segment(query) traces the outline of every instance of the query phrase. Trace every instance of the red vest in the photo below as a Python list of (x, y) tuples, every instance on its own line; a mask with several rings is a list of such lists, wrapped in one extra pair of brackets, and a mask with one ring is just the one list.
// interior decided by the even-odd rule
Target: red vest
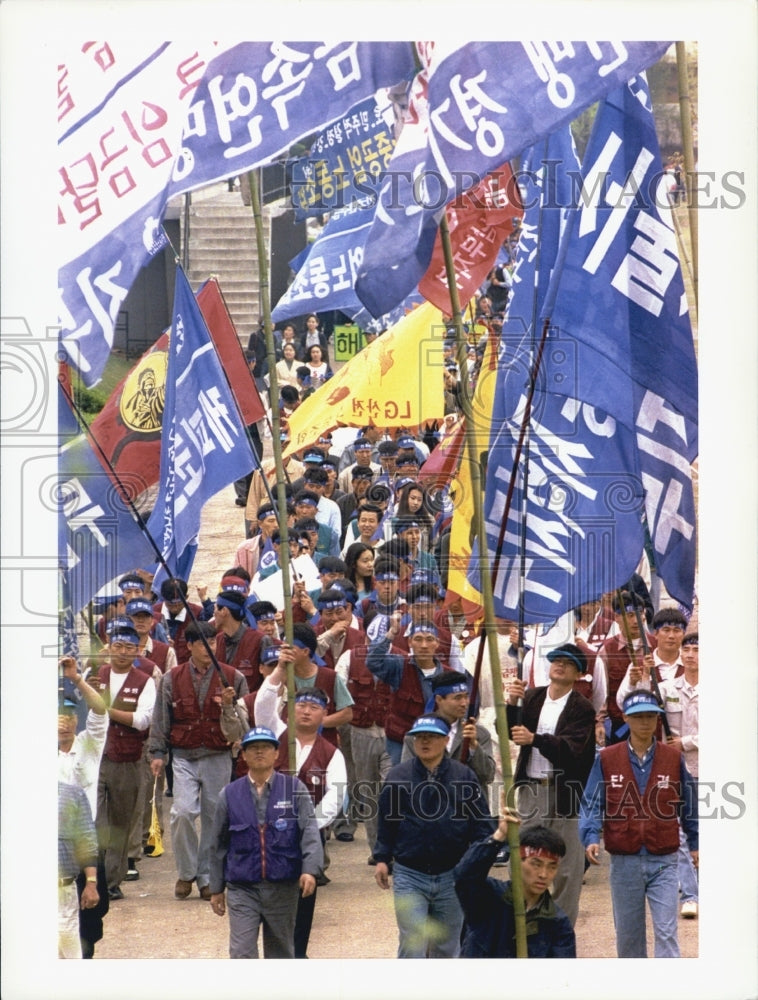
[[(106, 758), (114, 762), (135, 762), (140, 760), (143, 750), (143, 746), (149, 732), (149, 727), (141, 731), (127, 725), (109, 720), (106, 741), (103, 753)], [(123, 711), (132, 712), (136, 710), (141, 692), (151, 678), (151, 673), (132, 666), (126, 676), (122, 686), (114, 702), (110, 705), (110, 679), (111, 667), (108, 663), (100, 668), (98, 676), (102, 696), (108, 707)]]
[[(219, 703), (214, 700), (221, 695), (221, 684), (215, 666), (208, 667), (212, 673), (207, 695), (201, 709), (192, 682), (189, 661), (180, 664), (170, 672), (172, 687), (172, 722), (169, 739), (172, 746), (188, 749), (194, 749), (203, 746), (211, 749), (222, 750), (228, 749), (228, 744), (221, 731), (220, 722), (221, 709)], [(234, 685), (235, 669), (228, 664), (220, 663), (220, 667), (230, 685)]]
[(243, 674), (247, 682), (249, 691), (257, 690), (260, 686), (263, 679), (259, 669), (262, 635), (255, 629), (248, 627), (243, 634), (232, 660), (228, 661), (225, 654), (226, 650), (226, 635), (222, 632), (218, 633), (216, 639), (216, 654), (219, 661), (228, 662)]
[[(345, 634), (345, 639), (342, 650), (343, 653), (349, 650), (353, 650), (357, 647), (365, 646), (366, 642), (366, 637), (365, 633), (362, 629), (348, 628)], [(335, 665), (334, 656), (331, 647), (328, 646), (322, 657), (329, 668), (334, 669)], [(327, 630), (323, 627), (316, 630), (318, 635), (321, 635)]]
[(137, 669), (143, 672), (152, 679), (156, 663), (153, 659), (137, 655), (133, 662), (133, 666)]
[[(324, 691), (328, 696), (328, 702), (326, 712), (327, 716), (333, 714), (337, 711), (334, 699), (334, 689), (336, 678), (336, 674), (334, 670), (327, 667), (318, 667), (314, 686)], [(325, 727), (320, 735), (336, 748), (339, 747), (339, 735), (336, 727)], [(285, 700), (281, 715), (283, 721), (288, 722), (288, 706)], [(297, 677), (295, 683), (297, 693)]]
[[(327, 768), (335, 752), (336, 748), (321, 735), (317, 735), (310, 752), (296, 776), (306, 785), (315, 807), (320, 802), (326, 792), (326, 776)], [(288, 772), (288, 740), (286, 731), (279, 739), (279, 752), (274, 770)]]
[[(192, 620), (187, 617), (184, 621), (176, 623), (176, 632), (170, 643), (175, 650), (178, 664), (189, 659), (189, 649), (184, 637), (185, 630)], [(166, 632), (171, 637), (171, 632), (167, 619), (162, 619), (161, 612), (163, 601), (158, 601), (153, 606), (153, 612), (158, 621), (163, 624)], [(202, 606), (188, 601), (189, 607), (196, 620), (200, 621), (203, 613)]]
[[(450, 660), (452, 639), (453, 637), (452, 632), (444, 626), (436, 626), (438, 633), (438, 646), (435, 655), (444, 665), (449, 665)], [(409, 637), (398, 634), (393, 638), (393, 644), (396, 649), (405, 653), (410, 653)]]
[(374, 724), (384, 727), (392, 692), (388, 685), (376, 678), (366, 666), (366, 658), (369, 650), (364, 641), (362, 645), (351, 648), (347, 687), (354, 701), (352, 719), (350, 724), (359, 728), (367, 728)]
[[(607, 667), (607, 713), (618, 724), (622, 723), (622, 714), (616, 702), (616, 696), (627, 669), (632, 659), (629, 648), (619, 633), (604, 641), (598, 652), (603, 654)], [(656, 642), (654, 636), (646, 636), (650, 650), (655, 649)]]
[(603, 835), (605, 849), (611, 854), (637, 854), (643, 846), (653, 855), (669, 854), (678, 851), (679, 833), (677, 806), (681, 798), (680, 779), (680, 753), (663, 743), (657, 741), (650, 775), (644, 795), (640, 795), (629, 757), (628, 745), (625, 741), (604, 749), (600, 755), (606, 799)]
[[(401, 742), (418, 717), (423, 713), (426, 702), (417, 669), (413, 661), (409, 660), (405, 665), (399, 687), (391, 693), (389, 707), (385, 721), (385, 731), (387, 738)], [(443, 670), (452, 670), (447, 664), (442, 663)]]
[(157, 665), (162, 673), (166, 673), (166, 659), (170, 646), (166, 643), (161, 642), (156, 640), (151, 637), (152, 648), (151, 649), (149, 659)]

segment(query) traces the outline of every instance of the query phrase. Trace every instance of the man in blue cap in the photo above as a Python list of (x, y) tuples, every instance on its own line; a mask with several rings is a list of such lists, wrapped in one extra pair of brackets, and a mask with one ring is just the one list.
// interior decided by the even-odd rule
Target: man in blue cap
[(591, 702), (574, 689), (574, 681), (586, 672), (586, 659), (581, 649), (573, 643), (567, 643), (548, 652), (549, 684), (525, 691), (525, 682), (518, 678), (512, 679), (509, 686), (507, 712), (510, 737), (520, 749), (515, 772), (515, 783), (518, 788), (518, 806), (524, 831), (535, 824), (544, 824), (559, 833), (566, 845), (566, 853), (555, 881), (553, 897), (574, 925), (577, 919), (584, 866), (584, 852), (579, 839), (577, 821), (581, 794), (593, 763), (595, 751), (595, 711)]
[(258, 958), (257, 935), (262, 924), (264, 958), (294, 958), (294, 930), (299, 898), (313, 895), (323, 864), (323, 851), (312, 801), (307, 789), (298, 778), (274, 769), (280, 747), (277, 735), (267, 727), (255, 726), (243, 736), (240, 748), (249, 772), (220, 791), (215, 813), (210, 852), (210, 902), (214, 913), (221, 917), (229, 908), (230, 958)]
[[(477, 723), (475, 718), (468, 717), (472, 677), (467, 674), (454, 671), (444, 671), (432, 678), (431, 685), (433, 702), (425, 706), (429, 711), (439, 715), (448, 725), (450, 729), (446, 748), (454, 760), (463, 760), (475, 773), (485, 794), (494, 777), (495, 769), (491, 735), (487, 729)], [(415, 752), (415, 737), (409, 733), (404, 740), (401, 761), (409, 759)], [(466, 757), (462, 758), (465, 741)]]
[(454, 869), (471, 843), (492, 835), (496, 827), (475, 774), (470, 768), (450, 758), (446, 748), (450, 729), (446, 721), (437, 715), (421, 715), (409, 731), (414, 740), (414, 757), (390, 769), (380, 794), (379, 805), (378, 837), (373, 853), (376, 860), (375, 880), (382, 890), (390, 887), (390, 865), (392, 870), (395, 913), (399, 931), (398, 958), (455, 958), (459, 956), (463, 913), (455, 892)]
[(366, 661), (366, 667), (380, 680), (390, 687), (392, 692), (385, 721), (386, 743), (387, 752), (394, 764), (400, 764), (404, 739), (416, 720), (424, 711), (426, 705), (433, 702), (432, 679), (445, 671), (449, 673), (449, 667), (437, 658), (438, 637), (437, 628), (425, 619), (412, 625), (409, 639), (410, 653), (406, 654), (391, 647), (401, 627), (401, 613), (397, 611), (390, 616), (389, 627), (385, 635), (372, 641)]
[(674, 958), (680, 955), (678, 940), (678, 872), (679, 822), (684, 832), (695, 868), (698, 864), (697, 787), (679, 750), (655, 739), (655, 730), (663, 710), (652, 692), (640, 689), (627, 697), (623, 704), (623, 718), (629, 729), (628, 740), (603, 749), (596, 758), (583, 797), (579, 823), (580, 835), (590, 864), (599, 864), (601, 830), (606, 851), (611, 855), (610, 880), (617, 953), (620, 958), (647, 958), (645, 907), (646, 899), (653, 924), (655, 958)]
[(145, 668), (133, 665), (138, 656), (139, 636), (129, 619), (114, 619), (109, 630), (108, 662), (99, 668), (98, 679), (100, 693), (107, 707), (109, 724), (99, 772), (96, 823), (100, 842), (105, 850), (105, 867), (109, 898), (114, 901), (124, 898), (119, 885), (127, 876), (131, 830), (143, 803), (145, 774), (143, 759), (144, 744), (151, 724), (157, 690), (152, 675), (154, 664), (144, 659)]

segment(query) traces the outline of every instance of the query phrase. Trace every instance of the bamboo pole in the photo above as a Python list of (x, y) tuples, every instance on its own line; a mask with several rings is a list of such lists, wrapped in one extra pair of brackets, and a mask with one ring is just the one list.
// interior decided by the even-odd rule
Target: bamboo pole
[[(471, 393), (467, 376), (461, 378), (461, 403), (465, 418), (466, 460), (470, 463), (472, 496), (474, 504), (474, 530), (479, 542), (479, 568), (484, 611), (483, 627), (486, 633), (494, 694), (496, 721), (502, 766), (505, 796), (507, 803), (512, 793), (513, 779), (510, 756), (509, 733), (505, 708), (494, 617), (494, 600), (484, 524), (480, 463), (476, 448), (476, 438)], [(515, 824), (509, 824), (508, 829), (516, 938), (516, 958), (527, 958), (525, 907), (521, 870), (518, 829)], [(464, 333), (456, 282), (454, 263), (447, 220), (444, 214), (440, 226), (453, 319), (456, 330), (458, 362), (462, 377), (467, 371), (467, 343)]]
[[(291, 645), (293, 638), (293, 620), (285, 481), (281, 442), (281, 427), (278, 404), (279, 391), (276, 367), (275, 345), (271, 320), (268, 265), (268, 249), (264, 238), (262, 210), (260, 192), (261, 174), (258, 169), (248, 173), (255, 230), (259, 272), (259, 282), (264, 332), (269, 370), (269, 389), (272, 419), (272, 440), (277, 482), (277, 504), (280, 538), (279, 562), (281, 567), (285, 607), (285, 641)], [(288, 762), (290, 773), (296, 773), (295, 710), (294, 704), (295, 692), (294, 664), (290, 661), (287, 665), (288, 748)]]
[(698, 307), (698, 209), (696, 196), (697, 182), (695, 167), (691, 109), (688, 79), (686, 50), (684, 42), (675, 42), (676, 54), (681, 125), (686, 183), (686, 192), (690, 233), (693, 287), (696, 312)]

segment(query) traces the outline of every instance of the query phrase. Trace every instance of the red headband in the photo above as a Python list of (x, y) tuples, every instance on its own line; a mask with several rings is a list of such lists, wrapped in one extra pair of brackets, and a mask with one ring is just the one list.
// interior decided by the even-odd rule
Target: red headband
[(524, 860), (529, 857), (540, 857), (556, 861), (560, 861), (560, 856), (543, 847), (521, 846), (520, 849), (520, 856), (522, 860)]

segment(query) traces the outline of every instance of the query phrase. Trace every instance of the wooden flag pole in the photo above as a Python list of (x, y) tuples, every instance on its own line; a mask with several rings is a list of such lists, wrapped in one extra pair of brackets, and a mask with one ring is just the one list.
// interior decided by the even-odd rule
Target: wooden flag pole
[[(484, 610), (484, 628), (486, 632), (494, 695), (496, 722), (502, 765), (505, 799), (508, 804), (512, 805), (513, 777), (510, 757), (508, 724), (505, 708), (495, 625), (493, 587), (490, 572), (484, 523), (480, 464), (477, 452), (472, 397), (467, 375), (467, 342), (464, 332), (456, 282), (454, 260), (446, 217), (443, 213), (440, 230), (453, 318), (456, 330), (459, 369), (461, 373), (461, 403), (465, 418), (466, 460), (470, 463), (472, 496), (474, 505), (474, 532), (479, 541), (479, 569)], [(516, 938), (516, 958), (527, 958), (526, 922), (519, 845), (518, 827), (514, 824), (508, 824), (508, 833)]]
[[(261, 172), (255, 169), (248, 174), (255, 227), (263, 324), (269, 370), (269, 391), (272, 419), (272, 441), (277, 483), (277, 504), (280, 538), (279, 562), (281, 566), (285, 617), (285, 640), (291, 646), (293, 639), (293, 620), (287, 516), (287, 501), (285, 487), (285, 473), (282, 456), (280, 415), (278, 406), (279, 390), (276, 369), (275, 345), (271, 317), (268, 265), (268, 249), (265, 243), (260, 192)], [(291, 773), (296, 773), (295, 709), (294, 705), (295, 691), (294, 664), (287, 662), (288, 747), (288, 765)]]
[(694, 155), (694, 149), (687, 66), (686, 48), (684, 42), (675, 42), (677, 66), (680, 113), (686, 184), (686, 194), (689, 220), (693, 286), (696, 312), (698, 304), (698, 218), (696, 192), (697, 188)]

